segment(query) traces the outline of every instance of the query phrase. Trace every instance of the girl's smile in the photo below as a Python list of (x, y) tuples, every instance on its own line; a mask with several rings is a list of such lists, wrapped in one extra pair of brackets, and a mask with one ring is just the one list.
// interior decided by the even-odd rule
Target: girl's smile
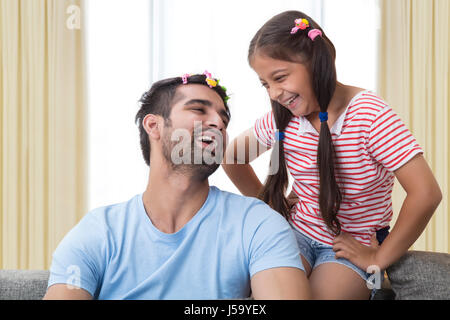
[(291, 111), (294, 116), (306, 116), (314, 112), (318, 112), (320, 109), (311, 86), (311, 82), (308, 70), (303, 64), (293, 62), (274, 59), (262, 54), (256, 54), (251, 61), (251, 66), (258, 75), (263, 86), (266, 88), (271, 100), (276, 101)]

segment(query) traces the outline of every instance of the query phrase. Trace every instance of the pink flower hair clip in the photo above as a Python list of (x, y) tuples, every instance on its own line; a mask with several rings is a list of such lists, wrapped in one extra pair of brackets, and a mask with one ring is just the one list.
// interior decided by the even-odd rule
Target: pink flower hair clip
[(298, 30), (304, 30), (309, 27), (309, 22), (308, 20), (303, 18), (304, 19), (299, 18), (294, 21), (295, 23), (295, 27), (291, 29), (291, 34), (295, 34)]
[[(297, 33), (298, 30), (304, 30), (310, 27), (309, 21), (307, 19), (301, 18), (299, 18), (294, 21), (295, 22), (295, 26), (292, 28), (290, 33), (293, 34)], [(308, 33), (308, 37), (313, 41), (317, 36), (321, 36), (322, 38), (322, 31), (318, 29), (311, 29)]]
[(184, 74), (182, 77), (183, 84), (187, 84), (188, 82), (188, 76), (189, 78), (190, 74)]

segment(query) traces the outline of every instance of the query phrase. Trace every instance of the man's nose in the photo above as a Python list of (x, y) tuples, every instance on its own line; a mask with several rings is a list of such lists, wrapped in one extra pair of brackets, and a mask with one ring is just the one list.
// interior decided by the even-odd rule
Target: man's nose
[(217, 129), (221, 131), (224, 129), (225, 129), (225, 124), (222, 118), (219, 114), (215, 113), (211, 115), (210, 115), (206, 121), (206, 126), (208, 127)]

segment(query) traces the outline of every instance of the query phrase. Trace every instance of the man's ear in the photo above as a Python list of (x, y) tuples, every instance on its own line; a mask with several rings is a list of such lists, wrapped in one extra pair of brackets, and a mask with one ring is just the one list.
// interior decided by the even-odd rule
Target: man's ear
[(161, 136), (162, 123), (163, 123), (162, 117), (152, 114), (147, 114), (142, 121), (143, 127), (144, 129), (147, 133), (150, 138), (150, 139), (159, 140)]

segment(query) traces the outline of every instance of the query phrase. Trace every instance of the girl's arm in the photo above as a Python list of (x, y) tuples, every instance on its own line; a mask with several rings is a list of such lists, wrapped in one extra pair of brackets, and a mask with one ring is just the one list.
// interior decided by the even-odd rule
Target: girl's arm
[(407, 194), (402, 206), (397, 220), (390, 234), (386, 238), (377, 252), (375, 260), (382, 270), (386, 268), (398, 260), (414, 243), (422, 233), (442, 199), (442, 194), (439, 186), (433, 174), (426, 161), (422, 155), (418, 155), (396, 171), (394, 173)]
[(248, 196), (256, 197), (263, 186), (261, 182), (258, 178), (250, 164), (251, 162), (269, 149), (260, 143), (258, 141), (253, 133), (253, 129), (251, 128), (245, 131), (233, 140), (231, 142), (226, 148), (224, 160), (222, 166), (227, 175), (243, 195)]
[(361, 244), (349, 234), (344, 233), (335, 238), (333, 249), (336, 253), (336, 257), (342, 257), (348, 259), (359, 267), (365, 270), (371, 265), (376, 265), (382, 270), (387, 268), (405, 254), (410, 247), (418, 238), (425, 228), (442, 198), (441, 190), (431, 170), (422, 155), (417, 155), (394, 173), (407, 194), (394, 227), (390, 233), (378, 248), (374, 245), (367, 247)]

